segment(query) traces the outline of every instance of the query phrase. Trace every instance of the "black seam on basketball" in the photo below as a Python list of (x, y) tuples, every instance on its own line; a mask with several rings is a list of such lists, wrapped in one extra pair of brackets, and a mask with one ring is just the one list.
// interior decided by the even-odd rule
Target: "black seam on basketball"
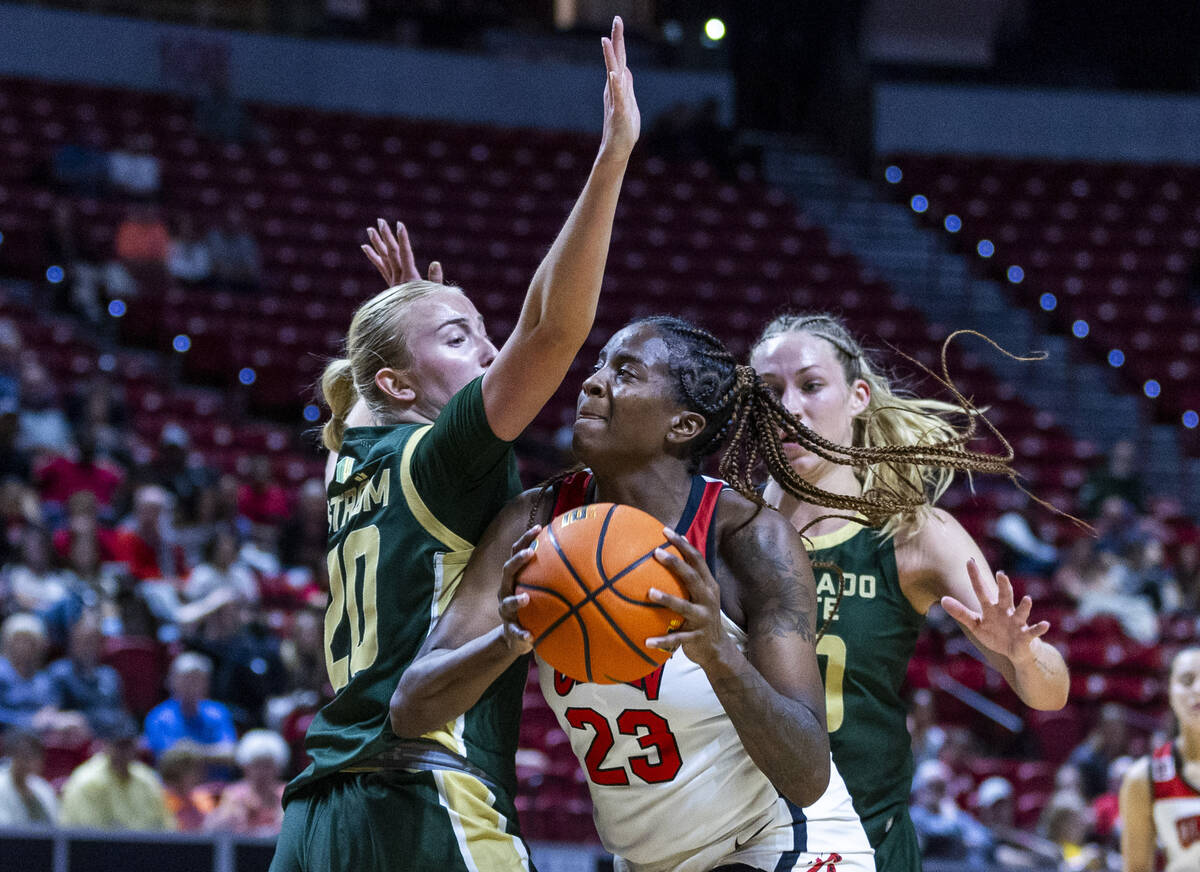
[(585, 594), (585, 599), (577, 606), (569, 606), (568, 611), (546, 630), (543, 635), (548, 634), (555, 629), (569, 617), (574, 617), (579, 625), (584, 649), (584, 661), (587, 681), (591, 682), (592, 678), (590, 658), (590, 642), (585, 621), (581, 618), (580, 609), (590, 600), (590, 593), (587, 586), (582, 580), (563, 551), (552, 526), (548, 530), (548, 536), (560, 559)]
[(579, 577), (562, 550), (555, 535), (552, 527), (547, 528), (549, 538), (564, 565), (583, 589), (586, 595), (580, 603), (573, 605), (563, 596), (564, 601), (568, 604), (568, 611), (562, 615), (549, 625), (542, 635), (546, 636), (570, 617), (574, 616), (578, 619), (578, 611), (591, 600), (591, 593)]
[(603, 559), (604, 545), (607, 532), (611, 519), (617, 508), (616, 504), (613, 504), (606, 514), (599, 534), (595, 553), (596, 567), (600, 578), (607, 583), (608, 576), (603, 565)]
[(522, 582), (522, 586), (530, 590), (536, 591), (547, 594), (560, 600), (569, 609), (565, 616), (535, 638), (533, 644), (535, 648), (555, 629), (561, 624), (565, 617), (573, 615), (576, 619), (579, 626), (584, 645), (585, 655), (588, 659), (588, 666), (590, 670), (590, 643), (586, 624), (578, 613), (572, 612), (570, 600), (557, 591), (541, 585), (531, 584)]
[[(573, 605), (562, 615), (549, 625), (539, 638), (539, 640), (552, 632), (570, 617), (574, 617), (580, 625), (584, 643), (585, 667), (587, 674), (587, 680), (591, 683), (590, 643), (586, 629), (586, 624), (580, 615), (582, 608), (590, 603), (595, 605), (600, 614), (619, 637), (638, 656), (646, 662), (656, 667), (662, 664), (644, 652), (638, 644), (634, 643), (613, 619), (594, 599), (607, 588), (624, 601), (640, 605), (647, 605), (642, 601), (632, 599), (614, 589), (611, 585), (634, 568), (649, 559), (657, 548), (644, 555), (633, 564), (625, 568), (612, 579), (607, 578), (598, 562), (602, 583), (595, 591), (589, 591), (586, 585), (579, 576), (561, 548), (553, 529), (547, 528), (548, 536), (560, 559), (571, 575), (585, 592), (585, 598), (577, 604)], [(602, 538), (597, 545), (597, 551), (602, 550)], [(615, 505), (610, 513), (616, 509)]]

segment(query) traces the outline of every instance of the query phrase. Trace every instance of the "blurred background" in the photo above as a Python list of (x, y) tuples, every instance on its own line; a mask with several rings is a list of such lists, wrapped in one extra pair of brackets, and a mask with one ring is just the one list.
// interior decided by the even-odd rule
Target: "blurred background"
[[(1128, 763), (1168, 736), (1164, 671), (1174, 651), (1197, 636), (1200, 576), (1200, 9), (1181, 0), (1022, 2), (1018, 0), (612, 0), (200, 0), (0, 3), (0, 618), (0, 715), (12, 784), (47, 783), (0, 834), (5, 855), (35, 868), (139, 868), (169, 857), (172, 869), (266, 869), (279, 815), (248, 801), (304, 766), (303, 731), (327, 695), (320, 628), (325, 598), (325, 507), (314, 380), (342, 343), (353, 309), (382, 286), (358, 248), (376, 217), (407, 223), (421, 265), (438, 258), (502, 337), (589, 168), (600, 123), (600, 35), (622, 14), (645, 127), (622, 196), (597, 327), (558, 396), (518, 445), (527, 485), (565, 466), (576, 389), (604, 338), (631, 317), (668, 310), (715, 330), (740, 355), (768, 318), (788, 307), (837, 311), (919, 393), (935, 393), (934, 383), (890, 348), (931, 366), (952, 329), (978, 328), (1012, 351), (1047, 350), (1045, 363), (1014, 363), (969, 337), (951, 346), (951, 375), (1012, 441), (1027, 488), (1095, 526), (1093, 538), (1000, 481), (958, 482), (943, 502), (1033, 600), (1072, 669), (1071, 703), (1052, 715), (1027, 711), (943, 614), (932, 616), (908, 671), (918, 772), (913, 799), (940, 822), (923, 836), (928, 869), (1118, 869), (1115, 787)], [(589, 870), (605, 864), (571, 748), (531, 682), (520, 759), (522, 824), (543, 870)], [(70, 828), (96, 824), (68, 795), (68, 779), (99, 751), (167, 783), (166, 804), (85, 839)], [(192, 745), (162, 733), (155, 711), (199, 699), (215, 704), (222, 731)]]

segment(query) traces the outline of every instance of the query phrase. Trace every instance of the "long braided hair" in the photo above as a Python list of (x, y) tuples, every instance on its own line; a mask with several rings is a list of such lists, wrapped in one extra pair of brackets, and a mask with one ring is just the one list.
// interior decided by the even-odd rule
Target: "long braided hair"
[[(948, 373), (947, 352), (951, 340), (965, 332), (981, 337), (1004, 355), (1022, 360), (1042, 359), (1038, 356), (1016, 357), (975, 331), (956, 331), (943, 343), (940, 375), (917, 363), (953, 396), (955, 403), (905, 395), (894, 388), (885, 374), (839, 318), (827, 313), (784, 314), (770, 321), (753, 345), (751, 353), (772, 337), (793, 333), (806, 333), (826, 341), (834, 350), (848, 385), (862, 378), (870, 388), (869, 406), (853, 420), (853, 446), (869, 450), (883, 462), (854, 465), (865, 494), (873, 489), (925, 496), (921, 503), (887, 518), (881, 532), (888, 538), (900, 531), (913, 532), (921, 526), (932, 507), (951, 484), (955, 471), (993, 473), (1016, 479), (1010, 463), (1014, 455), (1009, 442), (955, 386)], [(979, 422), (1001, 442), (1002, 453), (996, 455), (966, 449), (965, 444), (974, 437)], [(964, 420), (962, 425), (953, 424), (954, 419)]]
[[(752, 368), (738, 363), (722, 342), (709, 332), (677, 317), (660, 315), (635, 320), (628, 325), (650, 324), (665, 342), (677, 401), (684, 407), (705, 416), (706, 426), (689, 444), (689, 469), (698, 471), (706, 458), (726, 446), (719, 468), (721, 476), (741, 494), (759, 505), (765, 505), (755, 486), (755, 474), (761, 463), (782, 487), (797, 498), (856, 516), (869, 526), (882, 526), (892, 517), (913, 512), (928, 499), (923, 487), (891, 486), (892, 479), (879, 479), (859, 496), (832, 493), (808, 483), (794, 472), (783, 449), (784, 440), (793, 440), (807, 450), (833, 462), (861, 467), (903, 459), (906, 463), (963, 464), (955, 467), (1012, 474), (1005, 459), (964, 451), (958, 436), (930, 445), (902, 445), (842, 446), (823, 438), (790, 414)], [(542, 494), (579, 468), (573, 468), (543, 484)]]

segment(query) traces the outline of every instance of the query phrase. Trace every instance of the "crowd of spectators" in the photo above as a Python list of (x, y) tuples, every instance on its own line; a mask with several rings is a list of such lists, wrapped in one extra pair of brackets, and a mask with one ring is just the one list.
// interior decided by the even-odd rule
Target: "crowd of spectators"
[[(314, 478), (293, 492), (279, 485), (267, 456), (249, 458), (240, 476), (210, 468), (191, 447), (187, 429), (176, 422), (164, 425), (156, 444), (137, 450), (120, 384), (103, 375), (76, 382), (59, 382), (23, 343), (19, 324), (0, 317), (0, 728), (5, 729), (0, 777), (0, 824), (48, 824), (269, 834), (279, 826), (278, 797), (284, 778), (304, 763), (298, 743), (306, 717), (331, 695), (323, 655), (326, 504), (323, 484)], [(914, 694), (911, 724), (916, 758), (912, 813), (927, 857), (1017, 868), (1103, 869), (1113, 867), (1119, 828), (1114, 791), (1131, 755), (1164, 735), (1165, 724), (1145, 728), (1137, 743), (1127, 733), (1127, 712), (1109, 707), (1063, 766), (1035, 831), (1015, 825), (1016, 785), (997, 775), (975, 784), (962, 765), (973, 753), (969, 730), (939, 722), (933, 692)], [(1049, 521), (1033, 503), (1016, 498), (989, 531), (1001, 554), (997, 568), (1043, 578), (1082, 620), (1109, 615), (1129, 640), (1157, 643), (1162, 615), (1200, 612), (1200, 534), (1175, 502), (1147, 495), (1138, 474), (1134, 446), (1119, 442), (1078, 491), (1079, 510), (1095, 536)], [(114, 161), (69, 152), (56, 158), (55, 175), (63, 190), (122, 189), (129, 205), (106, 260), (99, 260), (76, 240), (69, 197), (56, 204), (47, 248), (71, 278), (60, 304), (85, 319), (98, 320), (107, 300), (153, 291), (162, 281), (252, 291), (262, 278), (258, 246), (238, 209), (204, 232), (185, 214), (168, 219), (154, 200), (158, 173), (133, 153)]]
[[(976, 782), (969, 771), (970, 761), (983, 755), (987, 743), (965, 727), (940, 722), (934, 693), (924, 687), (913, 692), (909, 720), (917, 766), (911, 801), (912, 816), (926, 859), (1016, 870), (1057, 869), (1066, 872), (1120, 870), (1118, 795), (1121, 779), (1132, 762), (1171, 737), (1171, 718), (1163, 703), (1137, 712), (1112, 700), (1096, 706), (1089, 731), (1055, 771), (1053, 788), (1033, 827), (1015, 825), (1020, 786), (997, 774)], [(1138, 469), (1135, 445), (1119, 441), (1089, 475), (1078, 492), (1079, 513), (1094, 529), (1090, 532), (1071, 530), (1018, 496), (1012, 508), (997, 518), (990, 531), (1000, 551), (1000, 565), (1021, 576), (1040, 578), (1080, 623), (1104, 616), (1115, 624), (1119, 642), (1159, 645), (1162, 625), (1174, 617), (1200, 618), (1200, 530), (1175, 501), (1147, 494)], [(1026, 741), (1023, 749), (1037, 753), (1036, 742)], [(1171, 643), (1164, 643), (1163, 662), (1169, 659)]]
[(106, 379), (57, 382), (23, 340), (20, 324), (0, 317), (0, 714), (4, 759), (0, 774), (0, 824), (229, 831), (259, 835), (278, 831), (283, 780), (305, 763), (299, 744), (305, 721), (332, 693), (325, 674), (321, 617), (326, 587), (324, 486), (312, 479), (294, 493), (276, 483), (269, 457), (248, 458), (241, 476), (208, 467), (179, 422), (164, 425), (156, 445), (143, 445), (132, 430), (120, 385)]

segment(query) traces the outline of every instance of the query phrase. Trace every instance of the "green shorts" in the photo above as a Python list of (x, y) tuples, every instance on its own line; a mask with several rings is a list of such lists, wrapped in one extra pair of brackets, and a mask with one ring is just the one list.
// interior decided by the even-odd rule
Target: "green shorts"
[[(922, 867), (920, 847), (915, 829), (908, 812), (907, 806), (898, 806), (893, 813), (894, 817), (891, 826), (875, 845), (875, 865), (877, 872), (921, 872)], [(872, 831), (868, 828), (868, 834), (873, 835)]]
[(423, 772), (388, 771), (334, 775), (321, 780), (288, 802), (270, 872), (399, 872), (403, 870), (443, 870), (453, 872), (534, 872), (527, 847), (518, 832), (516, 812), (509, 799), (496, 797), (485, 785), (467, 773), (449, 771)]

